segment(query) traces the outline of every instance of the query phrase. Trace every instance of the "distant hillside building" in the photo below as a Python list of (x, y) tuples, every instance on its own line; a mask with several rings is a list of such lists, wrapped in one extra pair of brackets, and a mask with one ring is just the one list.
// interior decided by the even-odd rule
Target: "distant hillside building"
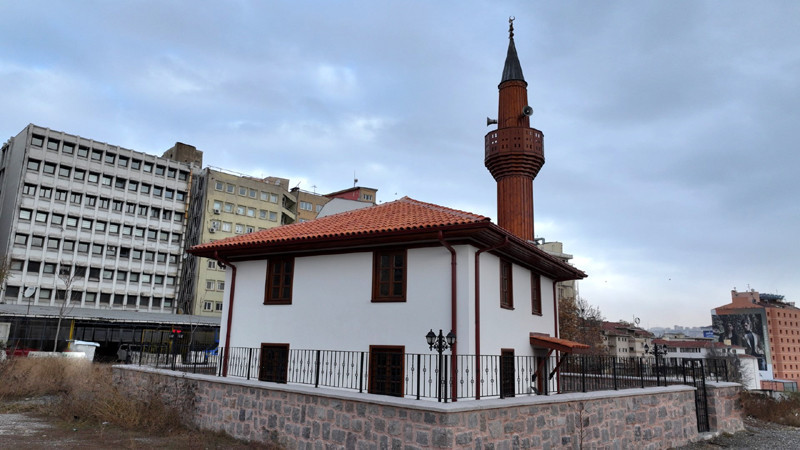
[(652, 347), (653, 334), (646, 330), (625, 322), (603, 322), (601, 332), (603, 336), (603, 342), (611, 356), (632, 358), (647, 357), (653, 357), (645, 352), (645, 345)]

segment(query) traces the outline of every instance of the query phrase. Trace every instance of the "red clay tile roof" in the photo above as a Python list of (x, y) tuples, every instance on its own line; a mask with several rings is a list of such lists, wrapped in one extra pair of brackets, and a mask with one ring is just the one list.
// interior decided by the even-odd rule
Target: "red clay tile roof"
[(651, 337), (655, 336), (651, 332), (624, 322), (610, 322), (604, 321), (602, 324), (602, 330), (607, 334), (627, 336), (632, 335), (642, 337)]
[(552, 337), (536, 333), (530, 333), (529, 337), (531, 345), (552, 349), (563, 352), (569, 353), (575, 350), (584, 349), (590, 349), (589, 345), (584, 344), (564, 339)]
[(399, 243), (404, 241), (437, 240), (443, 236), (437, 233), (447, 231), (450, 239), (472, 239), (485, 245), (493, 246), (505, 255), (531, 267), (535, 267), (543, 274), (557, 281), (580, 279), (587, 277), (585, 273), (536, 247), (533, 243), (525, 241), (493, 223), (488, 217), (403, 197), (399, 200), (365, 208), (332, 215), (305, 222), (286, 225), (194, 246), (187, 251), (194, 255), (215, 258), (228, 258), (228, 261), (245, 260), (249, 257), (266, 253), (339, 249), (375, 244)]
[(744, 348), (739, 346), (727, 345), (721, 342), (705, 340), (680, 340), (658, 339), (654, 339), (653, 342), (657, 344), (663, 344), (673, 348), (729, 348)]
[(452, 225), (485, 222), (491, 222), (487, 217), (415, 200), (407, 197), (395, 201), (375, 206), (328, 216), (310, 221), (282, 226), (194, 246), (189, 252), (201, 252), (211, 250), (228, 250), (248, 246), (270, 244), (282, 242), (311, 240), (343, 236), (364, 235), (395, 231), (420, 229)]

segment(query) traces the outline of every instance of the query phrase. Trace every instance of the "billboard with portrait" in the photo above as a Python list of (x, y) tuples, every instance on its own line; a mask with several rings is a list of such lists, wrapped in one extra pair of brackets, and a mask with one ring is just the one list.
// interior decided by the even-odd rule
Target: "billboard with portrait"
[(771, 363), (768, 335), (766, 328), (766, 318), (763, 311), (753, 312), (719, 315), (712, 315), (712, 323), (715, 336), (718, 342), (741, 347), (745, 349), (745, 353), (756, 358), (758, 362), (759, 371), (767, 371)]

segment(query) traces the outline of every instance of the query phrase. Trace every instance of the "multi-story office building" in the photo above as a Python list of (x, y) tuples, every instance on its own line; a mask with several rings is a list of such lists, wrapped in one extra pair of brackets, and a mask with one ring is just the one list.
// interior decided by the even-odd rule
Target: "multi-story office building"
[[(187, 229), (187, 240), (189, 245), (210, 242), (232, 236), (266, 229), (295, 222), (297, 203), (296, 194), (289, 192), (289, 179), (273, 177), (256, 178), (215, 168), (206, 168), (197, 176), (193, 198), (197, 199), (190, 213), (192, 218)], [(220, 317), (222, 311), (225, 271), (212, 259), (187, 256), (180, 296), (192, 305), (186, 310), (194, 314)]]
[(43, 306), (60, 306), (69, 295), (69, 304), (79, 308), (114, 309), (167, 313), (176, 311), (176, 292), (183, 259), (184, 233), (192, 174), (197, 166), (147, 154), (44, 128), (31, 124), (3, 145), (0, 159), (0, 251), (9, 261), (10, 275), (6, 282), (3, 301), (8, 304), (29, 304)]

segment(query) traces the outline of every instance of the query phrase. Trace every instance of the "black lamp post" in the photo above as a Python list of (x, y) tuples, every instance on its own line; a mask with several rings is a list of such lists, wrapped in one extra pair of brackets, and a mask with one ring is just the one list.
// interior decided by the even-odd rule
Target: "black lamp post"
[(644, 347), (646, 354), (651, 354), (655, 356), (655, 367), (656, 371), (657, 387), (659, 384), (659, 356), (665, 355), (667, 351), (667, 348), (666, 344), (653, 344), (652, 349), (649, 345), (645, 344)]
[(443, 398), (446, 403), (447, 401), (447, 393), (446, 379), (443, 374), (444, 364), (444, 359), (443, 352), (454, 345), (456, 341), (456, 337), (452, 330), (445, 336), (440, 328), (438, 336), (431, 329), (426, 336), (426, 340), (431, 350), (436, 350), (439, 356), (439, 359), (437, 373), (437, 401), (442, 401)]

